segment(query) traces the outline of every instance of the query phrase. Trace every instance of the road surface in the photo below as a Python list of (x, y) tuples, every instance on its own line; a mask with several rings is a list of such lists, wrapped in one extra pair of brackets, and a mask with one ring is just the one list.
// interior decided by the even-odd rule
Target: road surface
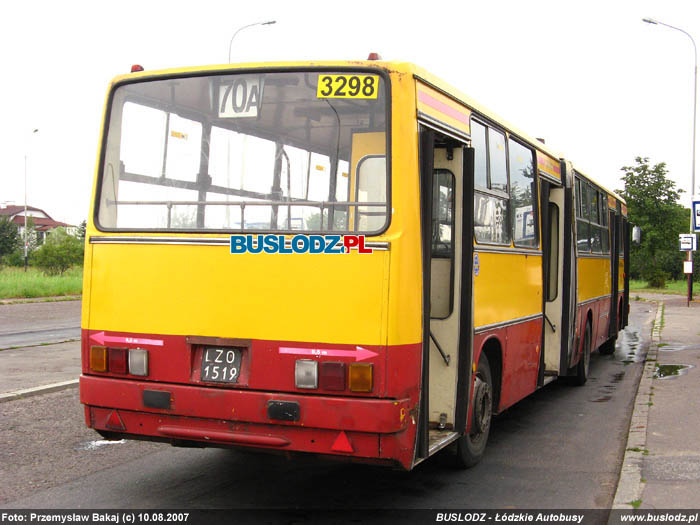
[(80, 322), (81, 300), (68, 301), (6, 304), (0, 305), (0, 350), (10, 348), (22, 347), (80, 339)]

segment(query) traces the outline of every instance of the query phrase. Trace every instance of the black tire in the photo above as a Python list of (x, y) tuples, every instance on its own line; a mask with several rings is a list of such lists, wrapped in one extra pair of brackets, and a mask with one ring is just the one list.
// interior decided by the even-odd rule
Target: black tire
[(476, 372), (472, 410), (472, 421), (470, 432), (457, 440), (457, 466), (461, 468), (469, 468), (477, 464), (483, 456), (487, 444), (491, 423), (493, 407), (493, 385), (490, 368), (487, 356), (482, 352)]
[(586, 325), (583, 344), (582, 355), (576, 368), (576, 375), (572, 378), (574, 386), (584, 386), (587, 380), (589, 373), (591, 348), (592, 336), (592, 330), (590, 322), (587, 322)]
[(615, 336), (604, 343), (599, 349), (599, 353), (602, 355), (609, 355), (614, 354), (617, 337)]

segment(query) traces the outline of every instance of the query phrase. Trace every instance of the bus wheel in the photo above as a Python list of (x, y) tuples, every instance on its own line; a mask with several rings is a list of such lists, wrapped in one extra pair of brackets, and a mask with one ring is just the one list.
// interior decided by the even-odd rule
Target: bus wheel
[(573, 379), (574, 386), (582, 386), (586, 383), (589, 374), (590, 360), (591, 347), (592, 331), (590, 322), (587, 322), (585, 330), (582, 355), (576, 369), (576, 375)]
[(617, 338), (616, 336), (611, 338), (602, 345), (599, 349), (599, 353), (602, 355), (610, 355), (614, 353)]
[(474, 394), (472, 406), (472, 421), (469, 433), (459, 438), (457, 442), (457, 463), (459, 467), (468, 468), (477, 464), (481, 459), (485, 451), (491, 424), (493, 405), (493, 386), (490, 368), (487, 356), (482, 352), (476, 374), (474, 389)]

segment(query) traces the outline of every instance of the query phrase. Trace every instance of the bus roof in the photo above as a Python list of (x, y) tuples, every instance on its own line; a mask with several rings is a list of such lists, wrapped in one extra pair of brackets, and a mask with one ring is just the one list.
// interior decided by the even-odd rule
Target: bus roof
[[(209, 72), (215, 73), (239, 69), (287, 69), (305, 67), (331, 67), (335, 68), (356, 67), (378, 68), (390, 72), (409, 74), (431, 85), (457, 101), (469, 107), (479, 114), (496, 123), (510, 133), (516, 136), (538, 150), (557, 160), (564, 158), (562, 154), (536, 139), (532, 137), (482, 105), (461, 91), (425, 69), (413, 63), (401, 61), (353, 60), (349, 61), (335, 60), (331, 61), (295, 61), (259, 62), (197, 66), (148, 71), (146, 70), (120, 75), (112, 79), (112, 84), (139, 79)], [(579, 175), (583, 176), (617, 199), (624, 203), (624, 199), (592, 177), (574, 168)]]

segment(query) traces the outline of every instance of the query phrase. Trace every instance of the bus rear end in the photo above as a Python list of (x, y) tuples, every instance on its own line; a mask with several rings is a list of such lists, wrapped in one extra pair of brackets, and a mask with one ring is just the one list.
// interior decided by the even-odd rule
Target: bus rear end
[(387, 231), (391, 217), (390, 191), (389, 76), (378, 69), (359, 67), (298, 68), (282, 66), (130, 75), (116, 80), (110, 88), (86, 251), (83, 308), (81, 397), (87, 425), (106, 437), (157, 440), (188, 446), (242, 446), (268, 450), (306, 452), (412, 467), (416, 428), (410, 415), (419, 400), (420, 344), (388, 345), (390, 251)]

